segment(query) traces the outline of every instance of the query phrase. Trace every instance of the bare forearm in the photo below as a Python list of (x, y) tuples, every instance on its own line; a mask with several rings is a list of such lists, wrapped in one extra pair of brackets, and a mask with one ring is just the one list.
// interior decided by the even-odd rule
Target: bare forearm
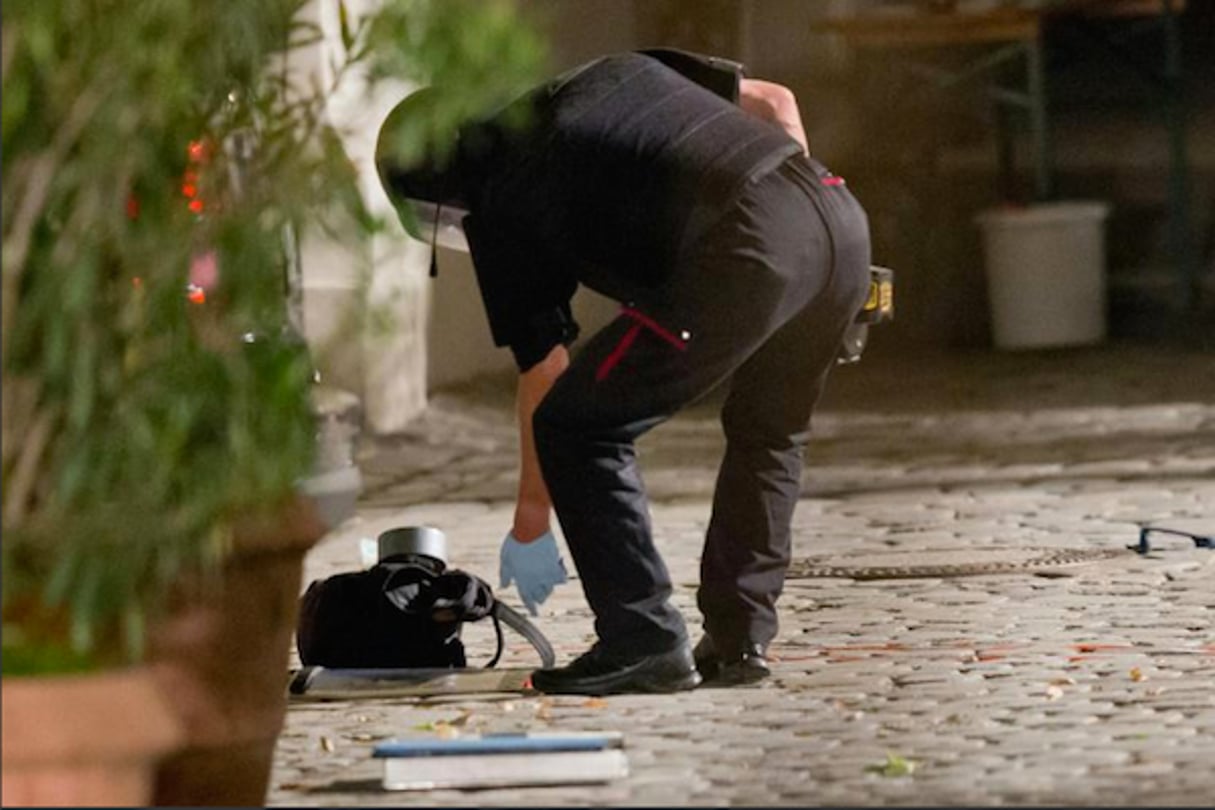
[(535, 411), (556, 380), (569, 365), (569, 356), (565, 346), (558, 346), (541, 362), (520, 375), (516, 402), (520, 441), (520, 475), (513, 529), (514, 537), (521, 541), (530, 541), (550, 530), (551, 500), (542, 475), (537, 454), (532, 423)]

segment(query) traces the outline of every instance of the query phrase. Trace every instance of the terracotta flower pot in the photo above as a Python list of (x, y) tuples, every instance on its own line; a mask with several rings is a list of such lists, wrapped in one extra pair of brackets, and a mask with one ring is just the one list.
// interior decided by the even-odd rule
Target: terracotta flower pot
[(148, 804), (152, 797), (156, 765), (184, 739), (178, 719), (170, 709), (149, 667), (137, 667), (117, 671), (65, 676), (5, 677), (0, 685), (3, 718), (2, 799), (3, 806), (136, 806)]
[(284, 722), (290, 646), (295, 627), (305, 554), (327, 530), (310, 500), (299, 499), (274, 518), (237, 527), (234, 552), (224, 564), (220, 588), (206, 590), (183, 588), (177, 603), (151, 631), (149, 659), (163, 692), (171, 701), (186, 730), (186, 747), (161, 763), (153, 799), (156, 805), (257, 806), (264, 804), (275, 744)]

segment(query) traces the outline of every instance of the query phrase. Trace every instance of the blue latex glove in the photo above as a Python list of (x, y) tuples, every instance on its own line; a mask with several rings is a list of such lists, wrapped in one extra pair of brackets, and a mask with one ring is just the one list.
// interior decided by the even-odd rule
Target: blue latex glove
[(544, 602), (557, 584), (565, 583), (568, 577), (553, 534), (548, 532), (530, 542), (522, 543), (515, 538), (513, 532), (507, 534), (501, 546), (500, 561), (500, 588), (506, 588), (513, 580), (525, 606), (532, 616), (538, 615), (538, 605)]

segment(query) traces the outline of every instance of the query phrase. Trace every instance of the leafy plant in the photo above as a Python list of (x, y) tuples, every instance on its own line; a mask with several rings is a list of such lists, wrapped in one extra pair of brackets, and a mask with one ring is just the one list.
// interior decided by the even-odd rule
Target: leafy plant
[[(342, 151), (340, 135), (324, 116), (329, 87), (301, 83), (283, 68), (289, 49), (318, 43), (320, 30), (299, 20), (308, 0), (234, 0), (220, 4), (185, 0), (12, 0), (3, 4), (3, 251), (2, 394), (4, 671), (64, 670), (139, 657), (147, 617), (183, 571), (212, 570), (230, 549), (232, 523), (238, 516), (279, 506), (311, 464), (315, 429), (308, 399), (313, 369), (305, 346), (291, 335), (284, 286), (284, 237), (340, 218), (357, 224), (355, 239), (379, 226), (363, 205), (356, 173)], [(388, 0), (374, 13), (356, 20), (341, 0), (320, 0), (340, 15), (344, 55), (332, 67), (337, 80), (359, 69), (375, 80), (394, 78), (426, 83), (440, 74), (449, 93), (408, 139), (410, 149), (441, 139), (460, 121), (529, 83), (541, 58), (537, 40), (517, 23), (510, 6), (485, 0)]]

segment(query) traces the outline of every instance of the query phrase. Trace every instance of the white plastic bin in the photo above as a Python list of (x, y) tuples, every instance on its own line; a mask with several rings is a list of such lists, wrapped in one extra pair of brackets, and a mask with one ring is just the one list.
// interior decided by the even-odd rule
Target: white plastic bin
[(1094, 201), (1068, 201), (987, 210), (975, 218), (982, 231), (995, 346), (1002, 349), (1034, 348), (1090, 344), (1102, 341), (1106, 334), (1106, 272), (1104, 226), (1110, 205)]

